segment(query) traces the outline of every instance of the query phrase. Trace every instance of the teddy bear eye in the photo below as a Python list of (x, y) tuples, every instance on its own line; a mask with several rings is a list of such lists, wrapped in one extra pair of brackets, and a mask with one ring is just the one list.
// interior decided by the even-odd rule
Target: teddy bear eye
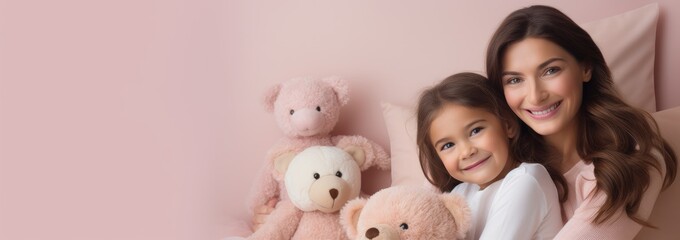
[(321, 110), (320, 106), (318, 106), (317, 105), (316, 110), (320, 112)]
[(403, 230), (407, 230), (409, 228), (408, 224), (404, 223), (403, 222), (400, 226), (401, 229)]
[(317, 173), (314, 173), (313, 177), (316, 179), (319, 179), (320, 177), (321, 176)]
[(295, 111), (292, 109), (290, 111), (290, 115), (293, 115)]
[(341, 178), (342, 177), (342, 173), (339, 171), (338, 170), (335, 174), (336, 176)]

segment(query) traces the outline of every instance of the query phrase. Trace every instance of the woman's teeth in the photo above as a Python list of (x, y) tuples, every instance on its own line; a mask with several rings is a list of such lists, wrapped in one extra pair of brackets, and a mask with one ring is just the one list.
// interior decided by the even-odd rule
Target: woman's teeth
[(540, 111), (531, 111), (530, 109), (530, 113), (534, 115), (545, 115), (556, 109), (559, 104), (560, 103), (557, 103), (551, 106), (547, 109)]

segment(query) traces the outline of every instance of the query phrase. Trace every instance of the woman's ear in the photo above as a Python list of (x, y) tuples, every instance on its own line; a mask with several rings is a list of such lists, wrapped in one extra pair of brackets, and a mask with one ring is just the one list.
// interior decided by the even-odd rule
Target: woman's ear
[(588, 82), (591, 80), (592, 76), (592, 64), (588, 63), (582, 63), (583, 76), (583, 80), (584, 82)]
[(516, 137), (518, 133), (518, 128), (519, 128), (518, 124), (516, 120), (512, 119), (513, 120), (508, 120), (504, 121), (504, 124), (506, 128), (506, 131), (508, 138), (512, 138), (511, 139)]

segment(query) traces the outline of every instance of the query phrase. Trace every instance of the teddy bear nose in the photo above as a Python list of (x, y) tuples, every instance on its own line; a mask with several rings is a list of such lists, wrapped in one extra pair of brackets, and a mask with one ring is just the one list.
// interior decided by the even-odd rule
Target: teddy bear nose
[(300, 109), (295, 111), (295, 114), (291, 118), (293, 124), (298, 131), (318, 131), (323, 126), (324, 122), (323, 114), (315, 110), (309, 109)]
[(330, 196), (333, 198), (331, 199), (336, 199), (338, 195), (338, 193), (339, 193), (337, 189), (331, 189), (329, 190)]
[(372, 239), (378, 236), (379, 236), (379, 230), (375, 228), (371, 228), (367, 230), (365, 235), (368, 239)]

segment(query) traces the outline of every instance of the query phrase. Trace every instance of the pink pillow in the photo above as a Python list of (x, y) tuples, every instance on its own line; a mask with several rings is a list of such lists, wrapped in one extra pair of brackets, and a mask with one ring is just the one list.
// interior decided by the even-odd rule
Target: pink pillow
[[(654, 65), (656, 26), (659, 11), (658, 4), (653, 3), (631, 11), (582, 25), (585, 30), (590, 34), (601, 49), (612, 72), (615, 84), (626, 101), (630, 104), (641, 108), (649, 112), (656, 112), (653, 71)], [(389, 103), (382, 103), (383, 115), (389, 136), (390, 141), (392, 168), (392, 185), (421, 184), (426, 181), (419, 164), (415, 141), (416, 135), (416, 120), (414, 112), (411, 108), (400, 107)], [(452, 69), (456, 69), (455, 65)]]
[(629, 104), (643, 109), (651, 113), (656, 111), (656, 106), (654, 86), (654, 70), (656, 27), (659, 11), (658, 4), (654, 3), (628, 12), (581, 25), (593, 38), (601, 50), (612, 73), (615, 84), (621, 94)]
[[(675, 183), (671, 185), (668, 189), (662, 191), (657, 200), (648, 222), (657, 227), (659, 229), (643, 228), (635, 239), (670, 239), (680, 237), (680, 228), (678, 228), (677, 220), (680, 215), (680, 209), (677, 205), (680, 200), (680, 185), (676, 177)], [(677, 127), (677, 123), (680, 122), (680, 106), (651, 114), (658, 124), (661, 135), (669, 144), (676, 154), (676, 156), (680, 156), (680, 128)]]
[(390, 144), (391, 158), (391, 172), (392, 186), (415, 184), (419, 185), (426, 181), (419, 162), (416, 141), (416, 130), (417, 120), (414, 111), (410, 109), (388, 103), (382, 102), (383, 115), (388, 132)]

